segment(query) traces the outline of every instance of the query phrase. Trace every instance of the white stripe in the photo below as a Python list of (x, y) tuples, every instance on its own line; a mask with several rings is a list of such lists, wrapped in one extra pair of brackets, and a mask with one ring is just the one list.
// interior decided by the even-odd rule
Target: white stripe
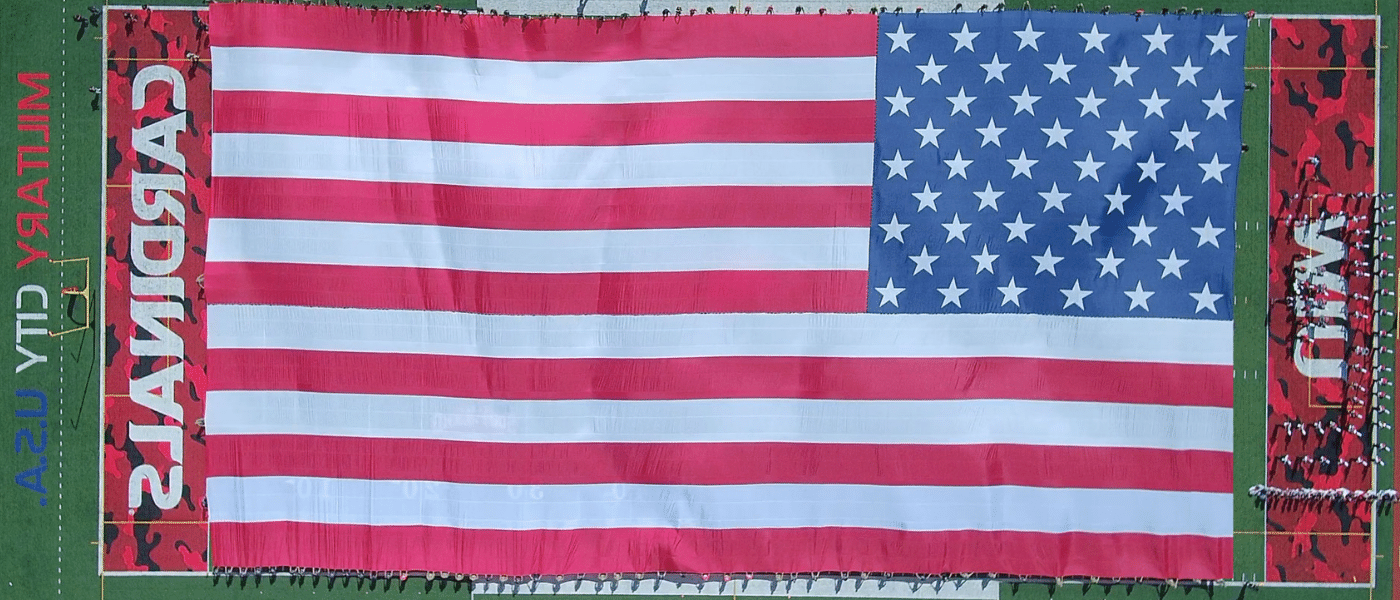
[(717, 228), (555, 231), (496, 230), (422, 225), (244, 219), (209, 219), (209, 263), (226, 261), (450, 269), (493, 272), (527, 273), (662, 272), (716, 270), (866, 270), (868, 262), (869, 228)]
[(212, 49), (212, 61), (219, 66), (213, 73), (213, 88), (218, 91), (249, 90), (539, 104), (591, 104), (704, 101), (873, 100), (876, 57), (706, 58), (593, 62), (548, 62), (280, 48), (216, 47)]
[(729, 356), (910, 357), (1019, 357), (1225, 365), (1233, 364), (1233, 333), (1231, 321), (1140, 318), (1091, 318), (1026, 314), (921, 315), (917, 314), (757, 314), (747, 313), (656, 315), (487, 315), (449, 312), (254, 305), (209, 305), (208, 310), (208, 348), (244, 348), (426, 354), (504, 358), (659, 358)]
[[(550, 596), (640, 596), (658, 598), (702, 597), (803, 598), (830, 600), (841, 598), (884, 598), (898, 600), (1000, 600), (1000, 587), (996, 581), (985, 579), (964, 579), (958, 576), (947, 582), (929, 582), (925, 576), (880, 576), (876, 580), (855, 574), (851, 577), (798, 575), (748, 574), (743, 577), (727, 578), (706, 582), (700, 575), (670, 573), (660, 576), (636, 578), (633, 574), (623, 573), (621, 578), (606, 583), (595, 576), (565, 576), (563, 580), (528, 581), (513, 578), (509, 581), (494, 581), (484, 577), (473, 583), (472, 594), (511, 596), (545, 595)], [(1331, 588), (1343, 585), (1367, 587), (1371, 584), (1331, 584)], [(626, 10), (635, 10), (636, 3), (628, 1)], [(136, 571), (134, 575), (158, 573)], [(189, 575), (207, 575), (202, 570)], [(590, 7), (598, 0), (589, 0)]]
[(638, 401), (632, 400), (551, 400), (537, 401), (289, 391), (209, 391), (206, 418), (209, 434), (313, 435), (501, 443), (591, 443), (770, 442), (946, 445), (1010, 444), (1232, 451), (1232, 412), (1227, 408), (999, 399), (918, 401), (906, 400), (723, 399)]
[(213, 175), (223, 177), (255, 177), (321, 179), (521, 188), (574, 189), (693, 186), (868, 186), (872, 184), (873, 143), (709, 143), (618, 146), (527, 146), (437, 141), (252, 133), (219, 133), (213, 139)]
[(272, 476), (268, 477), (212, 477), (207, 480), (211, 522), (257, 522), (286, 521), (387, 526), (419, 525), (502, 530), (616, 528), (718, 529), (747, 528), (858, 527), (913, 531), (1000, 530), (1054, 533), (1070, 532), (1232, 536), (1233, 499), (1229, 493), (996, 486), (959, 487), (826, 484), (678, 485), (605, 484), (521, 486), (390, 480), (367, 480)]

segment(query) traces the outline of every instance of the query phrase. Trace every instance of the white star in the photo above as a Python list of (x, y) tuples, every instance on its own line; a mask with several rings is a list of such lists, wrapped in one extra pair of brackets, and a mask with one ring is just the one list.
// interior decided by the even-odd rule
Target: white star
[(1047, 212), (1052, 208), (1058, 209), (1061, 213), (1065, 212), (1063, 202), (1072, 194), (1059, 191), (1057, 182), (1053, 182), (1051, 191), (1037, 193), (1045, 200), (1045, 206), (1043, 212)]
[(990, 143), (1001, 146), (999, 138), (1000, 134), (1008, 129), (1004, 127), (997, 127), (993, 119), (989, 119), (988, 126), (981, 128), (975, 128), (975, 131), (979, 132), (983, 137), (981, 145), (983, 147)]
[(977, 264), (975, 273), (979, 273), (985, 270), (994, 274), (994, 263), (999, 256), (995, 254), (989, 254), (986, 243), (980, 255), (972, 255), (971, 257)]
[(915, 36), (915, 33), (905, 33), (901, 22), (896, 32), (883, 34), (891, 39), (892, 42), (890, 52), (892, 53), (898, 49), (902, 49), (909, 53), (910, 50), (908, 44), (911, 38)]
[(926, 272), (932, 275), (931, 264), (940, 258), (938, 255), (928, 255), (926, 246), (924, 246), (919, 255), (908, 256), (916, 264), (915, 268), (912, 275), (916, 275), (921, 272)]
[(1110, 194), (1105, 194), (1105, 198), (1111, 203), (1106, 214), (1116, 210), (1122, 214), (1125, 214), (1124, 204), (1131, 196), (1122, 193), (1121, 188), (1121, 184), (1118, 184), (1114, 192)]
[(1194, 197), (1190, 195), (1183, 195), (1181, 192), (1181, 186), (1177, 185), (1173, 193), (1169, 195), (1162, 195), (1162, 198), (1167, 204), (1164, 215), (1168, 214), (1174, 210), (1184, 216), (1184, 206), (1185, 202), (1190, 200)]
[(1151, 97), (1139, 100), (1145, 107), (1145, 111), (1144, 118), (1154, 114), (1160, 117), (1165, 118), (1162, 109), (1170, 100), (1170, 98), (1160, 98), (1156, 89), (1154, 89)]
[(1079, 181), (1087, 177), (1092, 177), (1095, 181), (1099, 181), (1098, 173), (1098, 169), (1107, 163), (1094, 161), (1090, 150), (1083, 161), (1073, 161), (1074, 164), (1080, 168), (1081, 172), (1079, 176)]
[(957, 287), (955, 278), (952, 279), (948, 287), (936, 289), (945, 297), (941, 306), (945, 306), (952, 304), (961, 308), (960, 299), (961, 295), (967, 291), (967, 288), (961, 288)]
[(906, 288), (899, 288), (894, 286), (891, 277), (884, 288), (874, 288), (881, 296), (881, 300), (879, 306), (883, 306), (886, 304), (892, 304), (898, 308), (898, 295), (903, 292)]
[(1126, 148), (1132, 151), (1131, 138), (1138, 132), (1134, 130), (1127, 130), (1124, 121), (1120, 120), (1120, 126), (1116, 131), (1112, 130), (1105, 132), (1114, 139), (1114, 143), (1111, 149), (1115, 149), (1121, 146)]
[(893, 214), (890, 224), (877, 224), (880, 228), (884, 229), (886, 233), (883, 242), (887, 243), (892, 240), (897, 240), (903, 244), (902, 232), (910, 226), (910, 224), (903, 224), (898, 222), (897, 218), (897, 214)]
[(1081, 105), (1081, 117), (1091, 113), (1096, 117), (1100, 117), (1099, 107), (1107, 98), (1097, 98), (1094, 93), (1094, 90), (1091, 88), (1085, 97), (1077, 97), (1076, 99)]
[(928, 183), (926, 181), (923, 192), (914, 192), (913, 196), (919, 201), (919, 205), (915, 213), (922, 211), (925, 208), (929, 208), (937, 213), (936, 200), (941, 196), (941, 192), (931, 191)]
[(923, 73), (922, 84), (932, 80), (941, 85), (941, 79), (940, 75), (943, 70), (947, 68), (947, 65), (939, 65), (935, 62), (934, 57), (930, 55), (927, 65), (916, 65), (919, 70)]
[(1130, 298), (1130, 304), (1129, 311), (1134, 309), (1140, 307), (1145, 311), (1150, 312), (1147, 302), (1150, 297), (1156, 293), (1144, 290), (1140, 280), (1136, 286), (1136, 290), (1131, 290), (1123, 292)]
[(1029, 113), (1034, 117), (1034, 103), (1039, 100), (1042, 96), (1033, 96), (1028, 93), (1028, 86), (1023, 86), (1023, 90), (1020, 95), (1009, 97), (1017, 104), (1013, 115), (1024, 111)]
[(1145, 242), (1148, 246), (1152, 246), (1150, 236), (1157, 228), (1156, 226), (1148, 226), (1145, 222), (1145, 217), (1140, 217), (1140, 223), (1135, 226), (1129, 226), (1128, 229), (1134, 234), (1133, 247), (1141, 242)]
[(945, 131), (942, 129), (933, 127), (931, 119), (929, 119), (925, 128), (918, 128), (914, 130), (921, 136), (920, 148), (930, 144), (939, 147), (938, 136)]
[(1143, 181), (1149, 178), (1155, 182), (1157, 179), (1157, 173), (1166, 163), (1159, 163), (1155, 161), (1155, 152), (1150, 153), (1148, 161), (1135, 163), (1142, 171), (1139, 181)]
[(980, 35), (980, 32), (970, 32), (966, 23), (964, 21), (961, 32), (948, 34), (957, 41), (954, 52), (964, 48), (975, 53), (975, 49), (972, 42)]
[(1111, 34), (1100, 33), (1095, 22), (1090, 32), (1079, 33), (1080, 36), (1084, 38), (1086, 44), (1084, 52), (1086, 53), (1091, 49), (1095, 49), (1103, 53), (1105, 52), (1103, 45), (1104, 40)]
[(1213, 45), (1209, 55), (1213, 55), (1217, 52), (1223, 52), (1230, 56), (1229, 43), (1238, 37), (1237, 35), (1225, 35), (1225, 25), (1222, 25), (1216, 35), (1205, 35), (1206, 39)]
[(886, 179), (891, 179), (897, 174), (903, 178), (907, 179), (906, 168), (914, 161), (910, 160), (904, 160), (897, 149), (895, 156), (891, 159), (882, 161), (890, 170)]
[(1066, 83), (1070, 85), (1069, 72), (1074, 69), (1076, 65), (1063, 63), (1063, 54), (1060, 54), (1056, 63), (1043, 65), (1052, 72), (1048, 83), (1052, 83), (1058, 80), (1062, 80)]
[(1005, 82), (1003, 72), (1011, 65), (1008, 63), (1000, 63), (998, 54), (994, 53), (994, 57), (990, 63), (983, 63), (979, 65), (986, 70), (986, 74), (984, 84), (989, 82), (994, 79)]
[(1032, 23), (1028, 20), (1025, 29), (1020, 31), (1013, 30), (1012, 33), (1020, 39), (1018, 50), (1023, 49), (1028, 46), (1035, 50), (1039, 51), (1037, 41), (1040, 36), (1044, 35), (1044, 31), (1038, 32), (1033, 30)]
[(1202, 292), (1187, 294), (1197, 301), (1197, 306), (1195, 312), (1199, 313), (1202, 309), (1208, 309), (1213, 313), (1217, 313), (1215, 302), (1224, 295), (1211, 292), (1208, 283), (1205, 283)]
[(1013, 167), (1012, 179), (1023, 174), (1029, 179), (1033, 179), (1031, 168), (1040, 161), (1033, 159), (1028, 159), (1024, 149), (1022, 149), (1019, 158), (1011, 158), (1007, 159), (1008, 163)]
[(1208, 216), (1202, 227), (1192, 227), (1191, 229), (1199, 236), (1198, 247), (1203, 246), (1208, 243), (1219, 248), (1218, 236), (1226, 229), (1213, 226)]
[(1057, 117), (1052, 128), (1044, 128), (1040, 129), (1048, 136), (1047, 147), (1058, 144), (1067, 149), (1067, 135), (1073, 132), (1074, 129), (1062, 128)]
[(1224, 99), (1219, 89), (1214, 99), (1206, 99), (1201, 101), (1208, 107), (1207, 121), (1218, 114), (1222, 119), (1229, 121), (1225, 111), (1226, 107), (1234, 103), (1234, 99)]
[(994, 211), (999, 210), (997, 204), (997, 199), (1005, 193), (1001, 191), (997, 191), (993, 189), (989, 181), (984, 190), (972, 193), (980, 199), (978, 210), (980, 211), (982, 208), (991, 207)]
[(1090, 225), (1087, 220), (1087, 216), (1084, 216), (1080, 224), (1076, 225), (1070, 224), (1069, 228), (1074, 232), (1075, 236), (1071, 244), (1072, 245), (1079, 243), (1080, 241), (1084, 241), (1092, 247), (1093, 243), (1091, 236), (1101, 227)]
[(960, 112), (970, 116), (970, 104), (978, 98), (975, 96), (968, 96), (965, 94), (964, 87), (961, 87), (957, 96), (950, 96), (945, 98), (953, 105), (950, 116), (954, 115)]
[(1178, 259), (1175, 249), (1172, 249), (1168, 258), (1156, 259), (1162, 265), (1163, 269), (1162, 279), (1164, 279), (1169, 275), (1175, 275), (1178, 279), (1182, 279), (1181, 267), (1188, 263), (1189, 259)]
[(1184, 147), (1194, 151), (1194, 139), (1201, 133), (1198, 131), (1190, 131), (1185, 120), (1180, 131), (1169, 131), (1177, 140), (1174, 150), (1178, 150)]
[(1125, 82), (1130, 86), (1134, 85), (1132, 77), (1134, 73), (1140, 69), (1140, 67), (1133, 67), (1129, 65), (1125, 57), (1123, 57), (1119, 66), (1109, 66), (1110, 70), (1115, 74), (1115, 79), (1114, 86)]
[(971, 225), (971, 223), (961, 223), (957, 214), (955, 214), (952, 221), (941, 225), (947, 230), (947, 236), (945, 240), (945, 244), (956, 238), (966, 243), (965, 232)]
[(1177, 72), (1179, 77), (1177, 86), (1180, 86), (1188, 81), (1194, 86), (1198, 85), (1194, 76), (1204, 68), (1193, 66), (1190, 56), (1187, 56), (1183, 65), (1170, 67)]
[(891, 103), (891, 106), (889, 115), (892, 116), (897, 113), (902, 113), (909, 116), (908, 106), (915, 98), (911, 96), (907, 97), (902, 94), (902, 87), (897, 89), (896, 95), (891, 97), (884, 97), (884, 99)]
[(962, 159), (960, 148), (953, 159), (949, 159), (945, 161), (950, 170), (948, 178), (951, 180), (956, 174), (967, 180), (966, 168), (974, 162), (970, 159)]
[(1204, 171), (1202, 182), (1203, 183), (1211, 179), (1217, 180), (1216, 181), (1224, 184), (1222, 176), (1224, 171), (1232, 165), (1228, 163), (1222, 163), (1218, 161), (1218, 153), (1213, 156), (1211, 163), (1197, 163)]
[(1087, 296), (1093, 293), (1091, 290), (1085, 290), (1081, 289), (1079, 281), (1077, 279), (1072, 288), (1059, 290), (1066, 296), (1066, 301), (1063, 308), (1068, 309), (1071, 305), (1075, 305), (1082, 309), (1085, 309), (1083, 301)]
[(1019, 295), (1028, 288), (1022, 287), (1018, 287), (1013, 276), (1007, 286), (1000, 286), (996, 288), (1004, 295), (1001, 305), (1012, 303), (1019, 307)]
[(1110, 248), (1106, 257), (1098, 258), (1094, 259), (1101, 264), (1101, 270), (1100, 277), (1104, 277), (1110, 273), (1116, 277), (1120, 277), (1117, 268), (1125, 259), (1121, 258), (1115, 256), (1112, 248)]
[(1018, 238), (1024, 242), (1028, 242), (1026, 235), (1029, 229), (1035, 226), (1033, 223), (1026, 223), (1023, 221), (1020, 213), (1018, 213), (1014, 222), (1007, 222), (1003, 223), (1009, 230), (1007, 242)]
[(1059, 262), (1063, 260), (1063, 257), (1056, 257), (1051, 254), (1051, 248), (1047, 246), (1044, 255), (1037, 256), (1032, 254), (1031, 258), (1037, 262), (1037, 267), (1035, 274), (1045, 272), (1049, 272), (1052, 276), (1057, 275), (1055, 265)]
[(1159, 23), (1154, 34), (1143, 34), (1144, 39), (1150, 43), (1147, 53), (1149, 55), (1155, 50), (1160, 50), (1163, 54), (1167, 54), (1166, 43), (1169, 39), (1173, 37), (1173, 34), (1163, 34), (1161, 28)]

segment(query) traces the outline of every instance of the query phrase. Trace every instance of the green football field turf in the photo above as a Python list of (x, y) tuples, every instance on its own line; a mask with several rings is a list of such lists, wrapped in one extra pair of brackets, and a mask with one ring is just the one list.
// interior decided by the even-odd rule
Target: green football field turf
[[(325, 580), (295, 583), (286, 576), (254, 583), (206, 576), (98, 576), (100, 444), (97, 328), (46, 339), (25, 337), (25, 346), (48, 357), (48, 362), (15, 375), (13, 369), (25, 359), (7, 343), (0, 428), (7, 449), (21, 427), (46, 434), (43, 506), (38, 494), (10, 481), (13, 476), (37, 466), (36, 454), (0, 450), (0, 469), (6, 476), (0, 487), (0, 600), (67, 598), (153, 599), (176, 598), (300, 598), (470, 594), (469, 586), (427, 587), (422, 579), (371, 588), (341, 579), (331, 589)], [(25, 254), (16, 248), (17, 233), (6, 224), (0, 295), (7, 303), (24, 284), (40, 284), (51, 293), (46, 322), (28, 321), (23, 326), (65, 329), (67, 301), (57, 293), (64, 286), (90, 287), (97, 302), (99, 261), (103, 260), (101, 198), (103, 182), (101, 121), (88, 88), (102, 85), (101, 27), (80, 28), (73, 15), (87, 15), (89, 3), (72, 0), (0, 0), (0, 63), (6, 83), (0, 114), (7, 140), (15, 140), (16, 104), (31, 91), (18, 82), (18, 73), (49, 73), (52, 134), (49, 153), (47, 238), (23, 238), (55, 259), (90, 258), (92, 269), (85, 283), (83, 262), (55, 264), (40, 260), (17, 270), (13, 267)], [(1239, 180), (1236, 339), (1236, 382), (1235, 440), (1236, 530), (1261, 532), (1264, 516), (1244, 491), (1264, 478), (1266, 228), (1244, 223), (1266, 223), (1268, 100), (1267, 24), (1261, 20), (1251, 24), (1245, 77), (1260, 87), (1246, 95), (1244, 141), (1252, 148), (1244, 157)], [(1376, 516), (1376, 588), (1269, 587), (1248, 589), (1235, 583), (1194, 590), (1151, 587), (1001, 584), (1001, 596), (1019, 598), (1343, 598), (1390, 598), (1395, 565), (1392, 516), (1385, 510)], [(1377, 160), (1383, 191), (1395, 191), (1397, 2), (1373, 0), (1224, 0), (1202, 8), (1266, 14), (1381, 15), (1381, 136)], [(1263, 535), (1239, 532), (1235, 539), (1235, 581), (1262, 578), (1265, 567)], [(37, 417), (17, 417), (14, 408), (33, 404), (13, 394), (20, 389), (39, 389), (48, 395), (48, 411), (41, 429)], [(5, 165), (5, 190), (12, 190), (30, 181)], [(1379, 471), (1378, 488), (1394, 488), (1393, 463)], [(9, 191), (4, 221), (26, 208)], [(1116, 5), (1114, 11), (1160, 10), (1162, 4)], [(189, 2), (151, 1), (151, 5), (188, 6)], [(1052, 1), (1036, 0), (1035, 8), (1049, 8)], [(443, 2), (451, 7), (471, 7), (463, 2)], [(6, 141), (7, 155), (17, 145)], [(845, 9), (847, 2), (826, 6)]]

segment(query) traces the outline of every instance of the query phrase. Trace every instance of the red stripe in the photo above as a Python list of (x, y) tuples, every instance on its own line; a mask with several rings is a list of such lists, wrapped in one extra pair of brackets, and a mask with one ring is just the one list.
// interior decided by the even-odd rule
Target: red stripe
[(999, 358), (902, 359), (882, 358), (729, 357), (656, 359), (501, 359), (455, 356), (210, 348), (208, 361), (211, 390), (280, 390), (515, 399), (580, 399), (797, 398), (865, 399), (963, 399), (996, 398), (1098, 401), (1119, 403), (1233, 407), (1232, 367), (1141, 363)]
[(209, 476), (296, 476), (356, 479), (390, 479), (516, 485), (627, 483), (693, 485), (729, 485), (770, 483), (965, 486), (1012, 485), (1061, 488), (1138, 489), (1231, 493), (1233, 476), (1231, 453), (1208, 451), (994, 444), (980, 445), (902, 445), (765, 443), (594, 443), (522, 444), (383, 438), (358, 438), (304, 435), (208, 435)]
[(453, 529), (444, 527), (339, 525), (292, 522), (239, 523), (211, 522), (212, 564), (222, 567), (297, 565), (316, 568), (382, 571), (406, 570), (513, 575), (601, 573), (737, 573), (884, 572), (907, 573), (1021, 573), (1041, 575), (1205, 579), (1223, 579), (1232, 576), (1232, 539), (1189, 535), (1167, 536), (1131, 533), (1099, 534), (1078, 532), (1061, 534), (999, 531), (906, 532), (858, 528), (820, 528), (715, 530), (623, 529), (506, 531)]
[(434, 16), (316, 6), (281, 6), (262, 3), (218, 3), (210, 8), (212, 46), (286, 47), (361, 52), (434, 55), (541, 61), (607, 61), (709, 57), (804, 57), (875, 56), (877, 48), (877, 18), (872, 15), (778, 15), (749, 18), (720, 15), (679, 18), (588, 19), (504, 18), (489, 16)]
[(274, 133), (523, 145), (569, 145), (610, 146), (648, 144), (726, 142), (812, 143), (871, 142), (874, 137), (874, 101), (747, 102), (735, 101), (574, 105), (512, 104), (415, 98), (397, 98), (278, 92), (226, 91), (214, 96), (218, 133)]
[(571, 230), (711, 227), (870, 227), (871, 187), (684, 187), (566, 190), (513, 189), (353, 181), (217, 177), (213, 181), (215, 202), (210, 212), (211, 218), (248, 218), (374, 222), (527, 230)]
[(862, 312), (865, 308), (867, 274), (863, 271), (716, 271), (694, 272), (535, 274), (464, 271), (444, 269), (343, 266), (272, 263), (233, 263), (209, 262), (205, 271), (208, 302), (226, 304), (257, 304), (449, 311), (489, 314), (673, 314), (719, 312)]

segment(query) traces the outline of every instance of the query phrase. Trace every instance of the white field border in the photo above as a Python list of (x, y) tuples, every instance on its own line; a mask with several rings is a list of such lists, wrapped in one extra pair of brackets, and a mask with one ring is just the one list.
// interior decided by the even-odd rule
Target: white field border
[[(903, 581), (892, 581), (883, 586), (873, 581), (863, 582), (860, 587), (862, 592), (871, 584), (882, 590), (889, 589), (887, 593), (858, 594), (862, 597), (899, 598), (998, 598), (1000, 583), (1016, 583), (1012, 578), (999, 583), (993, 580), (968, 580), (963, 584), (945, 583), (959, 591), (967, 583), (981, 581), (978, 592), (987, 591), (976, 595), (928, 595), (918, 592), (896, 593), (900, 587), (910, 585)], [(100, 292), (99, 313), (104, 327), (106, 322), (106, 275), (105, 246), (108, 233), (106, 216), (107, 202), (107, 180), (104, 172), (107, 159), (106, 139), (108, 134), (107, 99), (104, 92), (102, 107), (102, 166), (99, 170), (102, 193), (102, 218), (99, 260), (101, 264), (99, 271)], [(102, 427), (105, 423), (106, 381), (106, 371), (105, 366), (99, 374), (99, 423), (97, 428), (98, 506), (97, 540), (102, 540), (104, 526), (100, 510), (105, 501), (104, 473), (102, 469), (105, 446)], [(1354, 589), (1375, 588), (1376, 548), (1372, 539), (1372, 577), (1370, 583), (1311, 583), (1229, 580), (1217, 582), (1221, 587), (1239, 587), (1244, 586), (1290, 588), (1319, 588)], [(705, 586), (715, 588), (713, 592), (698, 588), (686, 591), (682, 586), (694, 585), (670, 582), (664, 583), (660, 591), (646, 591), (645, 582), (655, 584), (654, 579), (641, 579), (638, 593), (657, 595), (731, 595), (735, 594), (760, 595), (746, 590), (727, 589), (723, 586)], [(96, 546), (98, 575), (120, 577), (206, 577), (213, 571), (197, 572), (181, 572), (169, 571), (153, 572), (103, 571), (104, 546), (100, 543)], [(1261, 21), (1277, 18), (1375, 20), (1377, 24), (1377, 43), (1380, 43), (1382, 19), (1375, 15), (1261, 13), (1254, 18)], [(786, 584), (780, 585), (783, 596), (855, 596), (855, 594), (837, 594), (835, 580), (820, 580), (827, 582), (820, 591), (814, 583), (812, 594), (803, 592), (805, 579), (797, 579), (790, 593), (786, 589)], [(1376, 76), (1375, 119), (1377, 146), (1374, 188), (1379, 191), (1381, 155), (1383, 151), (1379, 143), (1379, 124), (1382, 70), (1378, 63)], [(118, 11), (144, 10), (138, 5), (113, 5), (104, 6), (101, 72), (105, 79), (107, 55), (109, 49), (106, 26), (108, 15)], [(525, 585), (488, 583), (481, 586), (481, 593), (546, 594), (555, 594), (551, 591), (529, 591)], [(208, 11), (208, 6), (151, 6), (150, 11)], [(566, 580), (557, 594), (590, 594), (597, 595), (626, 592), (585, 591), (569, 591), (563, 588), (571, 587)], [(99, 334), (98, 356), (105, 356), (105, 336)], [(860, 579), (843, 579), (840, 588), (843, 592), (849, 583), (852, 590)], [(619, 582), (619, 587), (630, 587), (632, 580), (624, 579)], [(1265, 466), (1267, 470), (1267, 435), (1266, 431)], [(922, 587), (932, 589), (935, 584), (926, 582)], [(1372, 487), (1376, 485), (1376, 474), (1373, 468)], [(808, 12), (815, 12), (819, 6), (809, 7)], [(483, 8), (496, 2), (482, 2)], [(1379, 514), (1373, 507), (1372, 516)], [(761, 584), (751, 582), (750, 587)], [(940, 2), (928, 3), (937, 6)], [(1267, 399), (1264, 406), (1267, 412)], [(493, 591), (492, 585), (499, 588)], [(824, 589), (829, 585), (831, 590)]]
[[(1371, 503), (1372, 532), (1367, 535), (1367, 543), (1371, 546), (1370, 561), (1370, 581), (1365, 583), (1278, 582), (1268, 580), (1270, 572), (1267, 567), (1268, 535), (1263, 535), (1265, 567), (1264, 580), (1252, 584), (1261, 587), (1330, 588), (1356, 588), (1375, 589), (1377, 574), (1376, 518), (1380, 516), (1379, 500)], [(1373, 175), (1373, 190), (1380, 193), (1381, 154), (1380, 133), (1381, 85), (1382, 71), (1378, 51), (1376, 69), (1373, 114), (1373, 138), (1376, 142)], [(1376, 44), (1380, 46), (1382, 21), (1379, 15), (1299, 14), (1256, 14), (1254, 19), (1267, 25), (1274, 19), (1322, 19), (1376, 21)], [(1268, 400), (1266, 387), (1264, 401), (1265, 421), (1263, 474), (1267, 481), (1269, 455), (1268, 448)], [(1375, 466), (1374, 460), (1378, 451), (1373, 444), (1372, 452), (1371, 489), (1377, 489), (1379, 467)], [(1372, 364), (1372, 373), (1380, 360), (1380, 353), (1375, 351), (1379, 336), (1373, 341)], [(1378, 290), (1380, 281), (1376, 279), (1373, 285), (1373, 309), (1379, 307), (1379, 295), (1374, 292)], [(1269, 39), (1269, 62), (1267, 70), (1272, 78), (1274, 71), (1272, 61), (1272, 35)], [(1272, 93), (1268, 96), (1269, 131), (1272, 132)], [(1265, 500), (1265, 508), (1262, 515), (1265, 527), (1260, 531), (1267, 531), (1268, 500)], [(1373, 423), (1372, 440), (1378, 439), (1380, 428)], [(1266, 166), (1266, 176), (1271, 183), (1271, 160)], [(1270, 373), (1268, 353), (1266, 353), (1266, 373)], [(1379, 402), (1379, 398), (1373, 396), (1371, 403)], [(1227, 582), (1228, 586), (1237, 582)]]
[[(105, 449), (104, 428), (106, 424), (105, 406), (107, 396), (105, 363), (99, 374), (99, 421), (97, 427), (97, 457), (98, 499), (96, 547), (97, 558), (96, 565), (98, 578), (111, 576), (188, 577), (193, 576), (206, 577), (213, 571), (206, 565), (206, 571), (104, 571), (105, 543), (103, 509), (105, 505), (105, 484), (104, 457)], [(98, 259), (100, 263), (99, 276), (99, 315), (105, 332), (107, 303), (106, 290), (106, 241), (109, 233), (107, 219), (108, 197), (109, 191), (106, 170), (108, 162), (107, 140), (108, 136), (108, 110), (109, 96), (104, 82), (101, 106), (101, 163), (99, 167), (101, 198), (101, 221)], [(101, 23), (102, 41), (100, 72), (105, 83), (109, 48), (109, 36), (108, 23), (112, 15), (122, 11), (145, 11), (140, 5), (105, 5)], [(150, 11), (208, 12), (208, 6), (192, 6), (151, 6)], [(98, 342), (96, 346), (99, 360), (106, 356), (106, 335), (100, 331), (96, 335)], [(206, 535), (206, 551), (212, 556), (210, 535)]]

